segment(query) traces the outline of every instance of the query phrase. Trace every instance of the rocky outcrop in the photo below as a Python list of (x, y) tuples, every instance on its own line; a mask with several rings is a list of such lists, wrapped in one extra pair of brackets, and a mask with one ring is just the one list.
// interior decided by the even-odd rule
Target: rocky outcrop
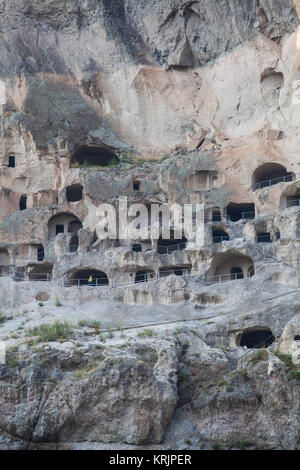
[(8, 366), (1, 366), (1, 408), (0, 428), (12, 437), (33, 442), (93, 441), (112, 442), (122, 442), (132, 444), (161, 443), (165, 429), (171, 419), (177, 399), (176, 384), (177, 358), (173, 345), (162, 342), (154, 345), (147, 345), (136, 343), (133, 347), (121, 350), (102, 352), (91, 346), (91, 350), (85, 353), (79, 349), (74, 349), (74, 343), (66, 343), (57, 349), (55, 343), (50, 343), (30, 359), (28, 354), (24, 355), (19, 363), (12, 356), (8, 356)]
[(270, 351), (262, 350), (245, 352), (226, 348), (211, 348), (200, 337), (201, 331), (184, 328), (163, 341), (153, 332), (153, 338), (132, 340), (130, 345), (123, 347), (104, 344), (92, 336), (83, 346), (78, 343), (78, 328), (72, 341), (40, 343), (34, 350), (27, 346), (21, 353), (14, 350), (9, 351), (7, 366), (1, 366), (0, 389), (0, 417), (1, 436), (0, 447), (19, 447), (44, 448), (50, 445), (75, 447), (77, 443), (92, 443), (99, 448), (109, 443), (111, 449), (116, 445), (136, 445), (140, 448), (154, 444), (159, 448), (241, 448), (245, 447), (257, 449), (263, 448), (294, 449), (299, 445), (299, 383), (290, 372), (290, 366)]

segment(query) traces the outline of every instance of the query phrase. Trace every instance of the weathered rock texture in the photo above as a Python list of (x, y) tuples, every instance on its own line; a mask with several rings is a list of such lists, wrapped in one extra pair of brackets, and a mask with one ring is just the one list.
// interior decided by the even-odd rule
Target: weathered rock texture
[[(0, 278), (0, 339), (6, 342), (9, 360), (0, 370), (0, 448), (23, 448), (46, 445), (62, 447), (118, 445), (209, 448), (230, 447), (297, 449), (299, 442), (300, 176), (300, 56), (299, 1), (283, 0), (43, 0), (1, 0), (0, 5)], [(126, 196), (131, 203), (205, 204), (204, 245), (195, 251), (188, 242), (174, 251), (164, 251), (146, 229), (138, 240), (102, 239), (98, 224), (100, 203), (109, 203), (118, 208), (118, 196)], [(73, 333), (59, 341), (38, 341), (33, 328), (56, 320), (72, 322)], [(253, 333), (272, 337), (271, 349), (250, 354), (243, 349), (243, 340)], [(98, 287), (81, 286), (78, 277), (89, 276), (91, 271), (100, 278)], [(96, 335), (95, 321), (100, 323), (105, 332)], [(116, 341), (111, 341), (110, 327), (118, 332)], [(186, 321), (184, 333), (173, 332)], [(263, 343), (253, 345), (269, 348), (269, 338)], [(133, 251), (133, 244), (140, 244), (139, 251)], [(79, 325), (83, 320), (94, 327)]]

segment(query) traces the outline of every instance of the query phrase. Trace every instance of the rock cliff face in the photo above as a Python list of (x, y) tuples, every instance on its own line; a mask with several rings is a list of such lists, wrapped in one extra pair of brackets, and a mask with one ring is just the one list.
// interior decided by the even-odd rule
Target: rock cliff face
[[(0, 1), (0, 347), (5, 342), (7, 362), (0, 366), (0, 448), (146, 448), (299, 448), (300, 306), (300, 157), (300, 4), (299, 0), (15, 0)], [(174, 235), (163, 244), (146, 231), (136, 240), (112, 236), (102, 240), (99, 225), (99, 204), (108, 203), (119, 209), (118, 196), (126, 196), (129, 204), (204, 204), (204, 241), (195, 250), (183, 234), (180, 240)], [(85, 285), (92, 273), (94, 287)]]

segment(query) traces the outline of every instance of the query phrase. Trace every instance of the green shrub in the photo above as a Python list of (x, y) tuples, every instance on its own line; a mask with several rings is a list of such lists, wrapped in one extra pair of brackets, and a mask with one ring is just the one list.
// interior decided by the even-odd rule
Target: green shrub
[(261, 361), (267, 360), (268, 358), (268, 351), (264, 349), (263, 350), (257, 351), (249, 361), (250, 362), (256, 364)]
[(38, 336), (44, 341), (55, 341), (59, 339), (66, 339), (70, 334), (72, 330), (72, 326), (67, 322), (61, 322), (57, 321), (53, 324), (41, 324), (40, 326), (33, 328), (30, 332), (31, 336)]
[(0, 315), (0, 326), (2, 324), (7, 320), (7, 316), (5, 315)]
[(280, 351), (276, 351), (275, 354), (288, 368), (293, 367), (292, 356), (288, 354), (284, 354), (279, 352)]
[(86, 327), (93, 328), (97, 331), (99, 331), (101, 328), (101, 323), (100, 321), (92, 320), (81, 320), (78, 322), (78, 326), (81, 327)]
[(300, 371), (299, 369), (297, 370), (293, 370), (289, 371), (289, 377), (297, 380), (300, 381)]
[(234, 389), (233, 385), (231, 384), (227, 384), (226, 387), (226, 392), (229, 393), (233, 391)]
[(152, 337), (154, 333), (155, 332), (151, 329), (145, 329), (144, 332), (145, 335), (149, 337)]
[(229, 450), (230, 449), (235, 448), (242, 450), (253, 446), (253, 442), (249, 440), (238, 440), (234, 441), (227, 446)]

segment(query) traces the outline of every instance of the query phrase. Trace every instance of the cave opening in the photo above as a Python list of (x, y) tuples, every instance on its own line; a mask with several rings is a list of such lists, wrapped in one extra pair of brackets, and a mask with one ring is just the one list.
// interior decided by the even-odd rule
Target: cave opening
[(90, 276), (92, 276), (92, 280), (91, 284), (94, 286), (105, 286), (109, 285), (109, 283), (107, 275), (103, 272), (96, 269), (81, 269), (74, 272), (71, 277), (70, 280), (71, 285), (78, 286), (84, 285), (88, 285), (89, 283)]
[(261, 232), (256, 235), (256, 242), (259, 243), (270, 243), (272, 242), (271, 238), (271, 234), (266, 232)]
[(67, 187), (66, 190), (66, 197), (68, 202), (74, 202), (82, 200), (82, 194), (83, 188), (81, 184), (74, 184), (72, 185)]
[(42, 264), (42, 265), (34, 267), (28, 274), (28, 279), (31, 281), (50, 281), (52, 277), (53, 265), (49, 264)]
[(282, 165), (277, 163), (267, 163), (262, 165), (255, 170), (252, 177), (252, 187), (253, 191), (266, 187), (272, 186), (281, 182), (290, 182), (294, 180), (295, 176), (293, 172), (287, 172), (286, 168)]
[(221, 211), (217, 209), (212, 212), (212, 220), (213, 222), (217, 222), (221, 221)]
[(15, 156), (11, 155), (9, 157), (8, 163), (8, 167), (11, 168), (15, 168), (16, 164), (15, 163)]
[(132, 251), (135, 252), (142, 252), (142, 245), (140, 244), (133, 244), (132, 247)]
[(119, 164), (119, 160), (113, 151), (112, 151), (107, 148), (103, 147), (98, 147), (83, 145), (78, 148), (73, 154), (71, 160), (71, 167), (86, 167), (93, 166), (108, 167), (115, 166)]
[(171, 232), (171, 238), (169, 239), (165, 239), (160, 237), (157, 242), (157, 252), (160, 254), (169, 254), (176, 251), (181, 251), (185, 249), (186, 247), (187, 240), (184, 236), (180, 239), (176, 239), (172, 237), (174, 237), (174, 232)]
[(238, 221), (242, 219), (246, 220), (255, 218), (255, 207), (254, 203), (230, 203), (227, 207), (227, 218), (230, 220), (234, 222)]
[(27, 205), (27, 197), (26, 195), (22, 195), (20, 199), (20, 201), (19, 205), (20, 211), (22, 211), (26, 209)]
[(137, 271), (135, 277), (135, 283), (146, 282), (148, 281), (148, 278), (147, 271)]
[(218, 229), (212, 229), (212, 233), (213, 243), (220, 243), (223, 241), (228, 241), (230, 240), (229, 236), (224, 230)]
[(237, 346), (245, 346), (248, 348), (267, 348), (273, 343), (275, 339), (273, 335), (271, 330), (267, 328), (257, 328), (249, 330), (245, 330), (242, 334), (237, 337)]
[(133, 182), (133, 187), (134, 191), (140, 191), (140, 181), (136, 180), (134, 181)]
[(300, 191), (297, 191), (294, 195), (288, 196), (287, 195), (286, 202), (286, 206), (287, 208), (292, 207), (296, 207), (300, 206)]
[(44, 248), (42, 244), (38, 245), (37, 250), (37, 260), (39, 261), (43, 261), (45, 256), (44, 252)]
[(236, 279), (243, 279), (244, 277), (243, 271), (241, 267), (237, 266), (235, 266), (230, 269), (231, 279), (235, 280)]

